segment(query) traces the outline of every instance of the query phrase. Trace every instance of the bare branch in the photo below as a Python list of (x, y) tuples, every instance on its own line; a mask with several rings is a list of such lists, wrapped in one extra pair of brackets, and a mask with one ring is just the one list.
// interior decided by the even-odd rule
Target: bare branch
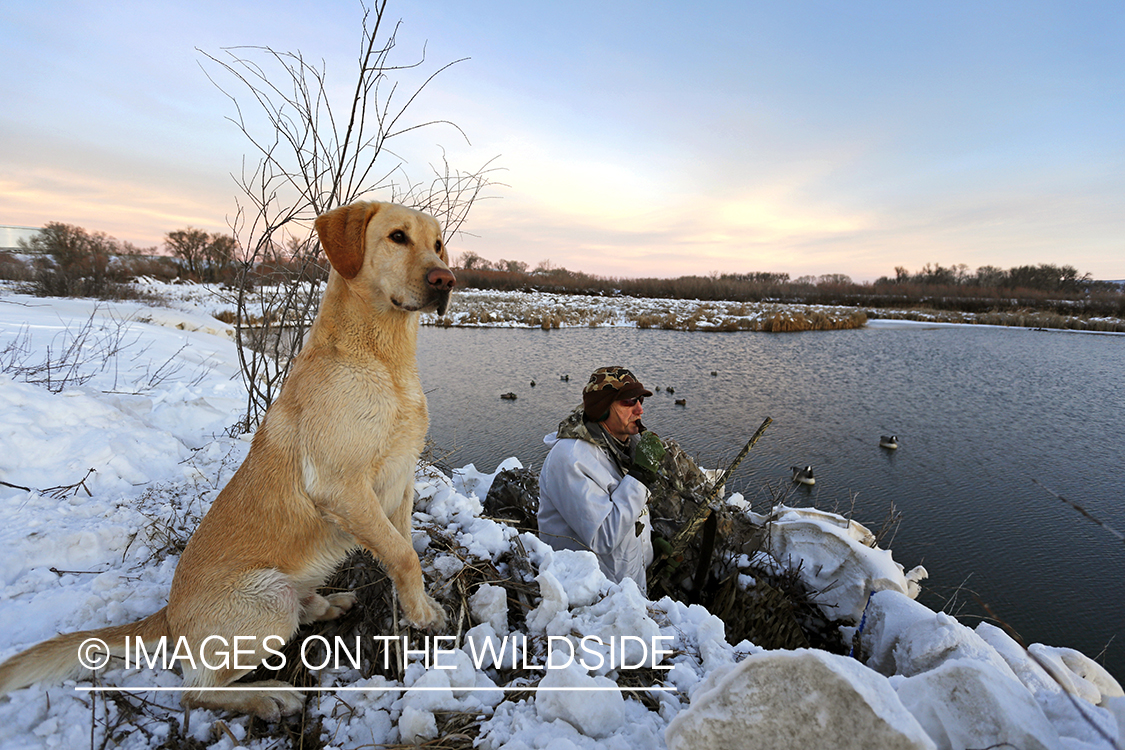
[(326, 62), (312, 63), (300, 52), (279, 52), (268, 46), (223, 47), (222, 54), (201, 53), (256, 105), (248, 110), (209, 73), (208, 78), (234, 105), (234, 115), (228, 118), (247, 139), (257, 160), (244, 161), (240, 174), (233, 176), (241, 194), (232, 224), (241, 265), (238, 289), (234, 296), (236, 337), (242, 374), (248, 393), (247, 414), (239, 429), (253, 430), (277, 393), (316, 310), (328, 271), (311, 225), (317, 215), (380, 191), (389, 191), (391, 199), (433, 213), (445, 226), (446, 235), (459, 231), (473, 203), (490, 183), (491, 161), (475, 173), (451, 170), (447, 162), (427, 186), (416, 185), (403, 175), (403, 160), (386, 148), (389, 140), (431, 126), (448, 125), (468, 143), (467, 135), (452, 121), (438, 118), (414, 123), (406, 119), (419, 97), (439, 75), (462, 59), (438, 67), (403, 97), (396, 75), (426, 66), (426, 48), (416, 60), (401, 65), (392, 60), (401, 23), (387, 24), (386, 0), (377, 0), (363, 11), (356, 75), (345, 109), (332, 101)]

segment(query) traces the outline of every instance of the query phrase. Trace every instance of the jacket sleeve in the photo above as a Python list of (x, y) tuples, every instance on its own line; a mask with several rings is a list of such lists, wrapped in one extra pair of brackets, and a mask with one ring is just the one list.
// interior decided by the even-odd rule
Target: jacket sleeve
[(563, 460), (553, 461), (547, 474), (547, 489), (554, 501), (557, 511), (574, 531), (581, 542), (598, 555), (606, 555), (613, 551), (627, 535), (636, 535), (635, 524), (645, 507), (649, 492), (643, 483), (630, 476), (620, 477), (602, 450), (582, 441), (575, 441), (573, 449), (557, 457)]

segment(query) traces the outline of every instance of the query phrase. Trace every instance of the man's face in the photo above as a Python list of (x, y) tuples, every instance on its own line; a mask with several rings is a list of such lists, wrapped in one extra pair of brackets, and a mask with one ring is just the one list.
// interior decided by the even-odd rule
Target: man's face
[(639, 421), (643, 414), (643, 398), (619, 400), (612, 403), (609, 412), (609, 416), (604, 420), (603, 425), (607, 431), (617, 439), (622, 441), (626, 440), (631, 436), (639, 433)]

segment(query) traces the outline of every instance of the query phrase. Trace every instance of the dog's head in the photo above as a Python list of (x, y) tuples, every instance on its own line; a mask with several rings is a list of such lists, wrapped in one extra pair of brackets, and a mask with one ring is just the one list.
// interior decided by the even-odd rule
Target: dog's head
[(411, 312), (432, 310), (443, 316), (448, 304), (450, 292), (456, 279), (448, 267), (448, 257), (438, 222), (427, 214), (390, 203), (359, 202), (337, 208), (318, 217), (315, 226), (323, 248), (334, 270), (351, 285), (359, 285), (374, 292), (395, 309)]

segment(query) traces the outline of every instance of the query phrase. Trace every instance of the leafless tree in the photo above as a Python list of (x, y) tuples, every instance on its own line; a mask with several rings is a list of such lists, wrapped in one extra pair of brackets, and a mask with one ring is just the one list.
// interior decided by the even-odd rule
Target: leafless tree
[(232, 236), (212, 233), (190, 227), (181, 230), (175, 230), (166, 234), (164, 243), (173, 256), (180, 259), (189, 275), (198, 281), (213, 282), (225, 278), (227, 269), (233, 264), (236, 243)]
[[(424, 48), (419, 59), (402, 65), (392, 60), (399, 25), (388, 20), (385, 0), (376, 0), (371, 8), (364, 8), (360, 52), (350, 99), (335, 104), (329, 93), (341, 89), (329, 82), (325, 64), (315, 65), (298, 52), (278, 52), (268, 47), (225, 48), (220, 56), (203, 53), (255, 105), (250, 118), (238, 99), (211, 78), (236, 107), (231, 119), (252, 144), (253, 155), (236, 178), (241, 195), (232, 225), (241, 257), (235, 321), (242, 374), (248, 389), (248, 409), (240, 428), (249, 432), (257, 425), (280, 388), (318, 306), (327, 269), (311, 224), (315, 217), (338, 206), (381, 193), (391, 200), (427, 211), (443, 222), (446, 239), (460, 231), (471, 206), (490, 182), (491, 161), (472, 173), (451, 170), (442, 153), (442, 164), (429, 182), (413, 182), (405, 176), (401, 161), (385, 148), (389, 140), (423, 127), (444, 125), (463, 138), (462, 130), (449, 120), (407, 121), (407, 112), (434, 78), (461, 60), (442, 65), (427, 75)], [(411, 72), (425, 77), (404, 94), (397, 79)]]
[(490, 267), (490, 262), (483, 258), (473, 251), (466, 251), (460, 255), (458, 263), (459, 267), (468, 270), (486, 270)]
[(45, 296), (88, 296), (103, 297), (112, 296), (111, 291), (116, 281), (111, 270), (111, 260), (116, 251), (117, 241), (102, 232), (89, 232), (83, 228), (58, 222), (48, 222), (43, 229), (28, 239), (20, 239), (16, 242), (22, 250), (37, 255), (34, 289), (36, 293)]

